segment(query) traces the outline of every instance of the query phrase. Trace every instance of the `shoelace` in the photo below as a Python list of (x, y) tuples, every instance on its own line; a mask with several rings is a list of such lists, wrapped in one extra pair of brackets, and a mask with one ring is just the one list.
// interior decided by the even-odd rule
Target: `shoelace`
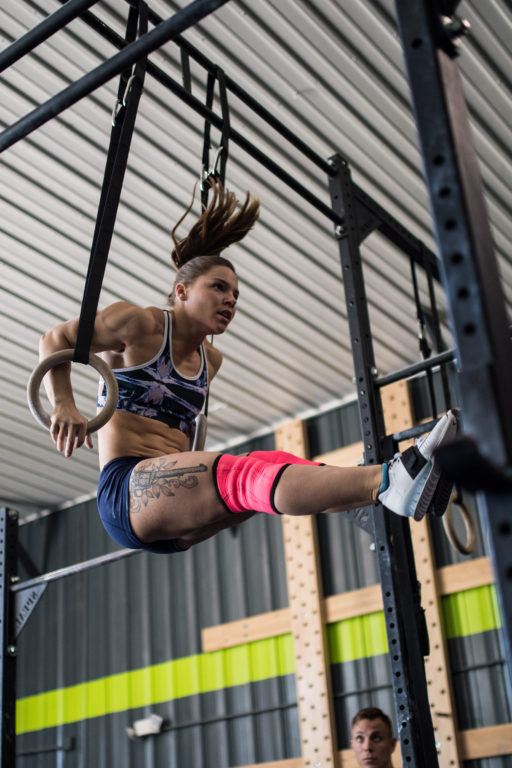
[(388, 461), (388, 467), (390, 467), (401, 460), (402, 454), (401, 452), (396, 452), (398, 453), (395, 453), (393, 458), (392, 459)]

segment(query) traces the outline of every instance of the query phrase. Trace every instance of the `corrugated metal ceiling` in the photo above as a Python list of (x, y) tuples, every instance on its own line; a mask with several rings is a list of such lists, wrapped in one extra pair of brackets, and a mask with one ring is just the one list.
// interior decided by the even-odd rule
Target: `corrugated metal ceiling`
[[(392, 0), (261, 0), (257, 3), (234, 0), (183, 35), (324, 158), (338, 151), (349, 160), (355, 182), (434, 250), (430, 216)], [(25, 403), (25, 384), (37, 358), (38, 338), (43, 331), (79, 311), (98, 201), (117, 83), (113, 80), (3, 153), (0, 162), (2, 369), (0, 476), (2, 500), (24, 511), (58, 505), (95, 490), (97, 456), (84, 451), (68, 462), (54, 452), (47, 434), (33, 421)], [(326, 407), (353, 394), (352, 363), (336, 243), (331, 222), (231, 142), (227, 176), (229, 185), (241, 194), (248, 189), (262, 198), (261, 221), (244, 243), (230, 251), (241, 278), (239, 314), (230, 332), (216, 341), (225, 355), (224, 367), (212, 388), (209, 446), (232, 444), (292, 417)], [(162, 306), (173, 276), (169, 267), (170, 229), (188, 204), (201, 163), (203, 120), (149, 75), (141, 104), (100, 305), (120, 299)], [(472, 22), (471, 34), (462, 42), (460, 61), (506, 294), (512, 299), (510, 190), (512, 5), (509, 0), (495, 0), (484, 8), (475, 0), (461, 3), (458, 12)], [(116, 52), (112, 45), (78, 19), (10, 68), (1, 76), (0, 122), (5, 128)], [(378, 369), (385, 373), (419, 357), (408, 261), (376, 233), (363, 246)], [(327, 182), (320, 170), (300, 155), (236, 98), (230, 95), (231, 125), (329, 205)], [(4, 0), (0, 9), (0, 36), (5, 47), (60, 6), (57, 0)], [(128, 6), (124, 0), (109, 0), (93, 6), (93, 12), (122, 35)], [(74, 374), (78, 405), (92, 415), (96, 375), (84, 368)], [(179, 47), (171, 43), (150, 56), (152, 61), (177, 80), (181, 79)], [(187, 3), (150, 0), (151, 8), (165, 19)], [(204, 100), (205, 72), (192, 62), (193, 94)], [(221, 136), (213, 129), (214, 151)]]

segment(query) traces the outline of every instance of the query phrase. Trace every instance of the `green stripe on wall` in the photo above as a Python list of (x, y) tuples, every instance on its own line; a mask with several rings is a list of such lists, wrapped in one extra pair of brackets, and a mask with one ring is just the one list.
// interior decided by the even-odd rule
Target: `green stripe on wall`
[(184, 697), (286, 675), (294, 672), (293, 640), (291, 634), (249, 643), (223, 650), (187, 657), (73, 686), (21, 699), (16, 703), (16, 734), (23, 733), (158, 703)]
[(330, 662), (333, 664), (346, 662), (388, 653), (388, 648), (384, 615), (383, 610), (371, 614), (344, 620), (328, 625), (327, 632)]
[(445, 596), (442, 603), (445, 626), (446, 638), (451, 639), (475, 634), (501, 628), (501, 619), (498, 604), (496, 590), (493, 584), (476, 588)]
[[(292, 634), (285, 634), (278, 637), (257, 641), (218, 651), (183, 658), (20, 699), (16, 703), (16, 733), (20, 734), (185, 697), (291, 674), (295, 671), (295, 664)], [(334, 664), (348, 662), (384, 654), (388, 651), (384, 614), (381, 611), (328, 624), (327, 633), (330, 663)], [(499, 628), (501, 624), (494, 586), (486, 586), (443, 597), (443, 608), (447, 638), (455, 638)]]

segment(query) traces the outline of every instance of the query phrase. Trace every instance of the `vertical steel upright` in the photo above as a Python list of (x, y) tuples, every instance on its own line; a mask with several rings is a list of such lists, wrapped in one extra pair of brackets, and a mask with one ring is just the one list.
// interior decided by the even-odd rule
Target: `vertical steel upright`
[[(378, 559), (390, 657), (394, 698), (403, 763), (414, 768), (436, 768), (438, 763), (434, 734), (427, 692), (424, 657), (428, 652), (428, 638), (420, 598), (408, 521), (391, 514), (380, 505), (375, 507), (373, 518), (376, 552)], [(358, 206), (347, 162), (340, 155), (334, 155), (329, 161), (331, 166), (330, 189), (333, 209), (344, 223), (336, 226), (351, 339), (360, 416), (366, 464), (375, 464), (391, 457), (392, 446), (384, 446), (385, 429), (379, 390), (375, 383), (375, 362), (359, 245), (362, 239), (358, 226), (357, 213)]]
[(15, 716), (16, 682), (16, 638), (14, 610), (14, 602), (11, 598), (10, 586), (16, 575), (17, 561), (17, 541), (18, 531), (17, 527), (18, 515), (13, 509), (0, 508), (0, 598), (1, 612), (0, 616), (1, 628), (0, 663), (1, 692), (0, 709), (1, 724), (0, 745), (0, 768), (15, 768)]
[(512, 682), (512, 480), (512, 347), (506, 307), (485, 204), (482, 184), (457, 62), (459, 36), (468, 29), (463, 20), (454, 15), (458, 0), (395, 0), (399, 27), (408, 74), (441, 263), (441, 272), (448, 301), (459, 361), (459, 379), (465, 431), (472, 440), (472, 468), (458, 467), (461, 483), (467, 482), (478, 467), (486, 466), (480, 483), (482, 510), (486, 518), (490, 544), (502, 614), (507, 665)]

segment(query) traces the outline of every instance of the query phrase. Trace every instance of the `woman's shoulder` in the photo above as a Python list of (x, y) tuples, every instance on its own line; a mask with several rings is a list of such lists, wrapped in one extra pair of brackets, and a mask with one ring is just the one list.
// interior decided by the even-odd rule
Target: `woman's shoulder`
[[(162, 335), (165, 321), (163, 311), (155, 307), (142, 307), (129, 302), (120, 301), (112, 304), (107, 307), (98, 314), (96, 324), (97, 337), (104, 339), (114, 345), (107, 347), (117, 349), (140, 344), (142, 340), (148, 340), (153, 336)], [(111, 342), (113, 338), (116, 343)]]
[(221, 366), (223, 357), (221, 351), (205, 338), (204, 345), (205, 353), (207, 359), (211, 378), (216, 374)]
[(132, 324), (139, 327), (141, 331), (146, 332), (163, 327), (164, 321), (164, 311), (155, 306), (145, 307), (141, 307), (133, 303), (125, 301), (120, 301), (112, 304), (107, 307), (100, 313), (104, 321), (111, 325), (121, 325), (126, 326)]

